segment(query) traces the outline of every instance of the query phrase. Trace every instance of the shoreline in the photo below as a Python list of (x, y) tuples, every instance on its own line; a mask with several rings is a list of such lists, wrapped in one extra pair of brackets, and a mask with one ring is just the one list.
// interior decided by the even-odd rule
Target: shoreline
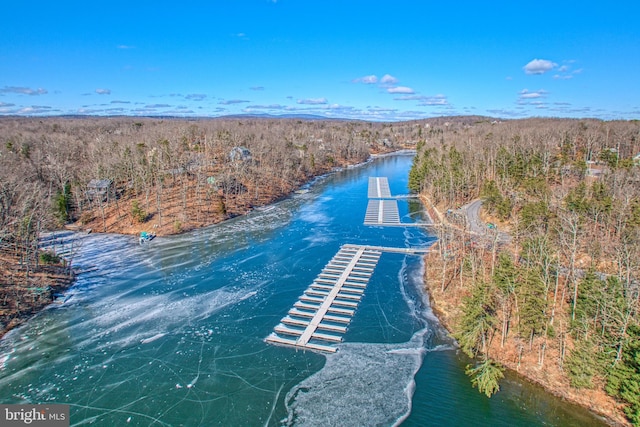
[[(366, 161), (355, 164), (337, 168), (329, 172), (313, 177), (293, 191), (268, 203), (264, 207), (271, 206), (294, 195), (298, 190), (311, 187), (334, 173), (366, 165), (380, 157), (387, 157), (395, 155), (409, 155), (414, 150), (400, 150), (395, 152), (372, 155)], [(519, 378), (534, 384), (539, 385), (550, 394), (587, 409), (602, 418), (605, 423), (612, 425), (627, 425), (618, 422), (573, 399), (560, 391), (549, 388), (543, 382), (537, 381), (535, 377), (529, 376), (520, 371), (504, 366)], [(451, 335), (452, 330), (450, 324), (446, 320), (446, 315), (437, 304), (432, 290), (427, 279), (426, 270), (423, 279), (423, 288), (426, 292), (427, 299), (433, 313), (442, 327)], [(420, 200), (432, 222), (441, 225), (446, 224), (446, 220), (429, 200), (421, 195)], [(41, 312), (49, 308), (55, 303), (55, 299), (48, 304), (27, 316), (11, 328), (0, 333), (0, 340), (10, 331), (19, 327)], [(66, 292), (75, 285), (75, 273), (73, 278), (57, 292)], [(165, 235), (183, 235), (196, 229), (192, 229)], [(223, 223), (226, 219), (219, 222), (207, 225), (200, 228)], [(132, 233), (105, 233), (107, 234), (130, 235)], [(66, 231), (73, 233), (82, 233), (79, 231)], [(428, 260), (425, 255), (424, 260), (425, 266)], [(439, 244), (437, 239), (432, 247)], [(425, 201), (429, 203), (428, 207)], [(58, 267), (62, 269), (67, 267)]]
[[(564, 387), (554, 387), (539, 376), (528, 374), (527, 371), (517, 369), (510, 363), (502, 358), (497, 358), (496, 361), (503, 365), (505, 369), (519, 378), (532, 384), (539, 386), (552, 395), (588, 410), (608, 425), (626, 427), (631, 425), (626, 419), (621, 412), (613, 413), (607, 413), (604, 408), (596, 407), (591, 404), (588, 396), (582, 398), (574, 395)], [(425, 274), (423, 278), (424, 288), (428, 296), (428, 300), (432, 311), (444, 329), (451, 335), (455, 332), (452, 326), (452, 318), (456, 316), (451, 314), (448, 309), (459, 309), (459, 304), (453, 306), (454, 301), (448, 301), (444, 298), (435, 297), (441, 291), (432, 285), (432, 281), (427, 274), (427, 268)], [(421, 194), (419, 199), (434, 223), (444, 227), (456, 227), (447, 221), (427, 196)], [(430, 254), (424, 256), (424, 263), (428, 266)], [(436, 240), (432, 247), (438, 246), (440, 241)]]
[[(34, 303), (28, 308), (17, 313), (9, 313), (9, 321), (1, 324), (0, 335), (0, 341), (11, 331), (21, 326), (35, 316), (54, 305), (56, 300), (75, 285), (77, 272), (72, 270), (72, 275), (62, 273), (69, 270), (65, 265), (47, 265), (39, 268), (56, 271), (48, 276), (38, 276), (38, 280), (51, 289), (46, 301), (41, 301)], [(288, 193), (275, 197), (271, 201), (260, 207), (264, 209), (292, 196), (301, 190), (307, 189), (326, 177), (344, 170), (361, 167), (379, 158), (396, 155), (403, 155), (416, 154), (414, 149), (401, 149), (395, 151), (371, 154), (367, 160), (354, 164), (347, 164), (336, 167), (330, 171), (312, 177)], [(256, 209), (255, 208), (242, 214), (223, 219), (219, 221), (192, 227), (182, 230), (169, 230), (168, 234), (158, 230), (157, 236), (178, 236), (202, 228), (222, 223), (237, 217), (246, 215)], [(57, 230), (50, 230), (42, 234), (43, 236), (60, 232), (79, 233), (91, 233), (94, 227), (86, 227), (76, 224), (69, 224)], [(140, 234), (137, 229), (133, 231), (122, 229), (99, 234), (115, 234), (129, 236)], [(0, 263), (0, 269), (5, 268), (9, 271), (15, 264), (7, 262), (6, 267)], [(8, 286), (20, 286), (23, 284), (7, 283)], [(62, 256), (66, 263), (72, 261)]]
[[(33, 289), (37, 289), (39, 293), (32, 292), (30, 302), (26, 301), (19, 304), (17, 309), (3, 309), (1, 313), (2, 315), (2, 320), (0, 332), (0, 340), (2, 340), (8, 333), (21, 326), (35, 316), (54, 305), (59, 298), (75, 284), (76, 274), (73, 270), (70, 275), (68, 267), (61, 265), (47, 265), (39, 267), (29, 278), (21, 277), (18, 281), (9, 277), (5, 286), (17, 292), (33, 291)], [(0, 263), (0, 271), (6, 274), (10, 267), (6, 267), (4, 263)]]

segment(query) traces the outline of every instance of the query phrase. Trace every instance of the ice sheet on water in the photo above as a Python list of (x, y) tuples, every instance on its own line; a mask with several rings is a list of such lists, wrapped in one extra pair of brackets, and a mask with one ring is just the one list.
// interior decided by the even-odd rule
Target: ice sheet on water
[(288, 412), (288, 419), (282, 421), (288, 426), (315, 426), (338, 425), (360, 426), (383, 425), (397, 425), (407, 417), (411, 409), (411, 400), (414, 390), (414, 377), (421, 365), (424, 353), (424, 341), (429, 329), (424, 329), (417, 332), (409, 342), (397, 344), (348, 343), (340, 345), (339, 350), (336, 354), (327, 356), (327, 362), (322, 370), (301, 382), (288, 393), (285, 400)]
[(256, 295), (256, 291), (248, 289), (227, 289), (223, 288), (204, 293), (186, 297), (182, 296), (174, 298), (172, 293), (123, 299), (117, 298), (101, 302), (95, 311), (100, 314), (85, 321), (83, 327), (90, 327), (99, 333), (89, 338), (89, 343), (102, 336), (118, 336), (117, 341), (110, 340), (109, 344), (129, 345), (139, 343), (148, 343), (160, 338), (170, 331), (174, 332), (205, 318), (226, 307)]

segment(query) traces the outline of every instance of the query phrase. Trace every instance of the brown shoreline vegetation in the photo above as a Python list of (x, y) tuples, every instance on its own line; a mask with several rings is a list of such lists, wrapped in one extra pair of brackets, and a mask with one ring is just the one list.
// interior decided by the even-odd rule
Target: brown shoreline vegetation
[(0, 337), (52, 303), (56, 297), (73, 283), (72, 259), (67, 260), (39, 249), (39, 237), (44, 230), (65, 228), (74, 231), (115, 233), (135, 235), (145, 231), (158, 235), (177, 234), (223, 221), (284, 198), (314, 178), (340, 168), (364, 162), (372, 155), (416, 147), (410, 125), (322, 120), (318, 121), (287, 119), (210, 119), (204, 120), (132, 118), (34, 118), (0, 117), (0, 309)]
[[(553, 394), (580, 405), (603, 417), (611, 425), (640, 425), (640, 337), (639, 333), (640, 287), (640, 123), (541, 119), (531, 119), (500, 123), (426, 128), (410, 174), (410, 187), (421, 194), (423, 203), (436, 225), (437, 242), (425, 260), (425, 281), (435, 315), (457, 340), (460, 348), (477, 362), (467, 370), (475, 387), (489, 396), (498, 391), (502, 368), (507, 368), (540, 385)], [(465, 204), (482, 199), (481, 219), (485, 226), (479, 231), (465, 213)]]
[[(622, 405), (609, 396), (602, 390), (602, 386), (592, 390), (577, 389), (570, 386), (570, 382), (556, 364), (551, 368), (539, 369), (537, 355), (533, 353), (521, 353), (522, 343), (515, 342), (508, 342), (501, 347), (497, 339), (489, 345), (492, 358), (524, 379), (541, 386), (551, 394), (586, 408), (603, 417), (608, 424), (614, 426), (626, 426), (630, 425), (622, 413)], [(468, 290), (459, 284), (459, 276), (452, 267), (443, 266), (443, 262), (439, 254), (439, 241), (432, 248), (433, 252), (425, 257), (425, 265), (428, 266), (425, 272), (425, 284), (429, 297), (432, 310), (445, 329), (451, 334), (458, 332), (457, 325), (463, 315), (462, 308), (462, 302), (464, 297), (468, 296)], [(433, 207), (426, 197), (421, 197), (425, 207), (429, 206), (430, 216), (441, 226), (446, 224), (436, 220), (437, 216), (434, 212), (439, 210)], [(558, 359), (560, 350), (555, 346), (548, 345), (545, 357)], [(447, 281), (443, 291), (442, 282), (442, 272), (444, 267)]]

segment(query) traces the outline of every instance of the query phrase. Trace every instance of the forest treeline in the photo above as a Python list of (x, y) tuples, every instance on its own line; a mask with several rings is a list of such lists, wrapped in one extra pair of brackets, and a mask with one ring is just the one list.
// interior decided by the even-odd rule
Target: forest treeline
[[(137, 233), (144, 230), (161, 234), (172, 234), (222, 221), (283, 197), (314, 177), (340, 167), (365, 161), (374, 153), (396, 150), (413, 137), (405, 132), (412, 127), (389, 124), (344, 121), (246, 118), (189, 120), (185, 119), (69, 117), (28, 118), (4, 117), (0, 119), (0, 272), (11, 271), (0, 279), (0, 324), (23, 311), (31, 312), (35, 303), (47, 300), (43, 287), (27, 280), (45, 264), (61, 261), (55, 254), (40, 253), (37, 241), (42, 231), (71, 227), (99, 232)], [(26, 282), (19, 286), (22, 275)]]
[[(436, 299), (450, 299), (448, 323), (463, 350), (479, 362), (467, 369), (474, 385), (489, 396), (498, 390), (504, 364), (563, 394), (567, 388), (592, 400), (598, 390), (615, 398), (632, 424), (640, 425), (640, 136), (639, 121), (528, 119), (522, 120), (423, 127), (410, 176), (410, 188), (425, 195), (441, 211), (450, 226), (438, 228), (439, 243), (428, 264), (429, 286)], [(491, 225), (482, 236), (473, 234), (456, 208), (479, 197)], [(598, 401), (585, 403), (598, 407)]]

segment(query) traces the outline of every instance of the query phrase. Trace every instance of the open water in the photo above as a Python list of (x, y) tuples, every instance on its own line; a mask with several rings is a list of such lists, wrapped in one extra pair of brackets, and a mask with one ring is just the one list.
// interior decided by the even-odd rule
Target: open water
[[(407, 175), (413, 158), (409, 155), (394, 155), (324, 177), (309, 187), (309, 191), (243, 217), (175, 237), (157, 238), (144, 247), (132, 236), (96, 234), (77, 236), (73, 248), (75, 265), (85, 269), (62, 304), (55, 304), (0, 341), (0, 403), (55, 403), (71, 405), (71, 425), (124, 426), (308, 426), (547, 425), (570, 426), (602, 425), (601, 421), (584, 410), (564, 402), (512, 376), (503, 382), (502, 391), (489, 400), (472, 388), (463, 370), (467, 363), (430, 311), (422, 280), (424, 267), (420, 257), (383, 253), (338, 353), (327, 355), (267, 344), (263, 341), (341, 246), (347, 243), (397, 247), (430, 245), (434, 239), (421, 228), (388, 228), (363, 226), (369, 176), (387, 176), (393, 195), (407, 194)], [(399, 203), (402, 222), (424, 221), (421, 205), (403, 199)], [(71, 236), (61, 233), (58, 238), (69, 243)]]

